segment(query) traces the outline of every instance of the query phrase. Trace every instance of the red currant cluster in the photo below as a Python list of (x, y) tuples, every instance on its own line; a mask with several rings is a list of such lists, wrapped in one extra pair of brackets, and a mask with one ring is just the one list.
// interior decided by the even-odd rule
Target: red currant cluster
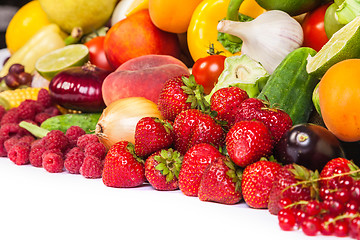
[(294, 202), (287, 198), (280, 199), (280, 204), (282, 208), (278, 214), (279, 225), (282, 230), (289, 231), (300, 227), (304, 233), (309, 236), (313, 236), (320, 234), (328, 236), (331, 235), (339, 237), (351, 237), (360, 240), (360, 180), (356, 180), (349, 175), (344, 175), (341, 169), (335, 171), (336, 177), (324, 178), (320, 180), (318, 198), (308, 201), (300, 201)]

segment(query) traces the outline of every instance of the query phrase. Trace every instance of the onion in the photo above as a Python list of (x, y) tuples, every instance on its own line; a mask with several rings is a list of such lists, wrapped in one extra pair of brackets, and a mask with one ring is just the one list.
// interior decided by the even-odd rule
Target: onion
[(49, 85), (49, 92), (54, 102), (65, 108), (85, 112), (101, 112), (106, 107), (102, 95), (102, 84), (104, 80), (110, 72), (106, 70), (99, 68), (94, 65), (88, 63), (80, 67), (72, 67), (64, 70), (57, 74), (51, 81)]
[(123, 98), (113, 102), (104, 109), (100, 117), (95, 129), (95, 133), (98, 137), (101, 143), (103, 143), (108, 150), (113, 144), (123, 140), (128, 141), (134, 144), (135, 142), (135, 129), (138, 122), (141, 118), (146, 117), (156, 117), (162, 119), (162, 116), (155, 103), (143, 97), (131, 97), (127, 98)]

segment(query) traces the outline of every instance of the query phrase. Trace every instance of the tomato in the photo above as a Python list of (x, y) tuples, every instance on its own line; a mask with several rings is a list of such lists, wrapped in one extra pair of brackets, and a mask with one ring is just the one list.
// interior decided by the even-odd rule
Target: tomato
[(226, 58), (225, 56), (221, 55), (211, 55), (201, 58), (199, 58), (194, 64), (192, 69), (192, 73), (194, 76), (196, 82), (204, 87), (204, 92), (205, 94), (209, 94), (217, 82), (220, 75), (224, 69), (224, 62)]
[(101, 68), (107, 70), (112, 71), (114, 70), (109, 63), (106, 57), (104, 49), (104, 42), (105, 36), (98, 36), (85, 43), (89, 50), (90, 60), (91, 63)]
[(326, 4), (319, 7), (313, 11), (307, 13), (302, 24), (304, 35), (304, 39), (303, 46), (306, 47), (310, 47), (317, 51), (319, 51), (325, 43), (329, 40), (326, 34), (324, 24), (324, 19), (326, 11), (330, 4)]

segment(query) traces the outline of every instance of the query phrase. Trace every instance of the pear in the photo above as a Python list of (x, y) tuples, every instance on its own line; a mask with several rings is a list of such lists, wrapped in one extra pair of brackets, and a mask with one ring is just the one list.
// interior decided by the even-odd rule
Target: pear
[(71, 33), (72, 29), (76, 27), (81, 27), (84, 34), (89, 33), (97, 29), (106, 24), (106, 23), (110, 18), (118, 1), (119, 0), (39, 0), (41, 6), (44, 11), (49, 19), (50, 20), (58, 25), (63, 30), (68, 33)]

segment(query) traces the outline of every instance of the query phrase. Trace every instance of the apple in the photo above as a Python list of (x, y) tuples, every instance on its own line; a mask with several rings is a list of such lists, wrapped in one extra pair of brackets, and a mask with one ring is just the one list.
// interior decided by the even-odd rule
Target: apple
[(122, 98), (133, 97), (143, 97), (148, 99), (157, 104), (159, 96), (165, 82), (166, 81), (171, 78), (183, 75), (190, 75), (188, 67), (180, 60), (172, 56), (151, 54), (137, 57), (127, 61), (106, 77), (102, 85), (102, 93), (104, 101), (107, 106), (114, 101)]
[(151, 20), (148, 9), (144, 9), (129, 16), (113, 25), (106, 34), (104, 44), (104, 51), (109, 62), (115, 69), (125, 62), (133, 58), (145, 55), (153, 54), (168, 55), (179, 58), (181, 54), (181, 49), (177, 34), (166, 32), (161, 30), (154, 25)]

